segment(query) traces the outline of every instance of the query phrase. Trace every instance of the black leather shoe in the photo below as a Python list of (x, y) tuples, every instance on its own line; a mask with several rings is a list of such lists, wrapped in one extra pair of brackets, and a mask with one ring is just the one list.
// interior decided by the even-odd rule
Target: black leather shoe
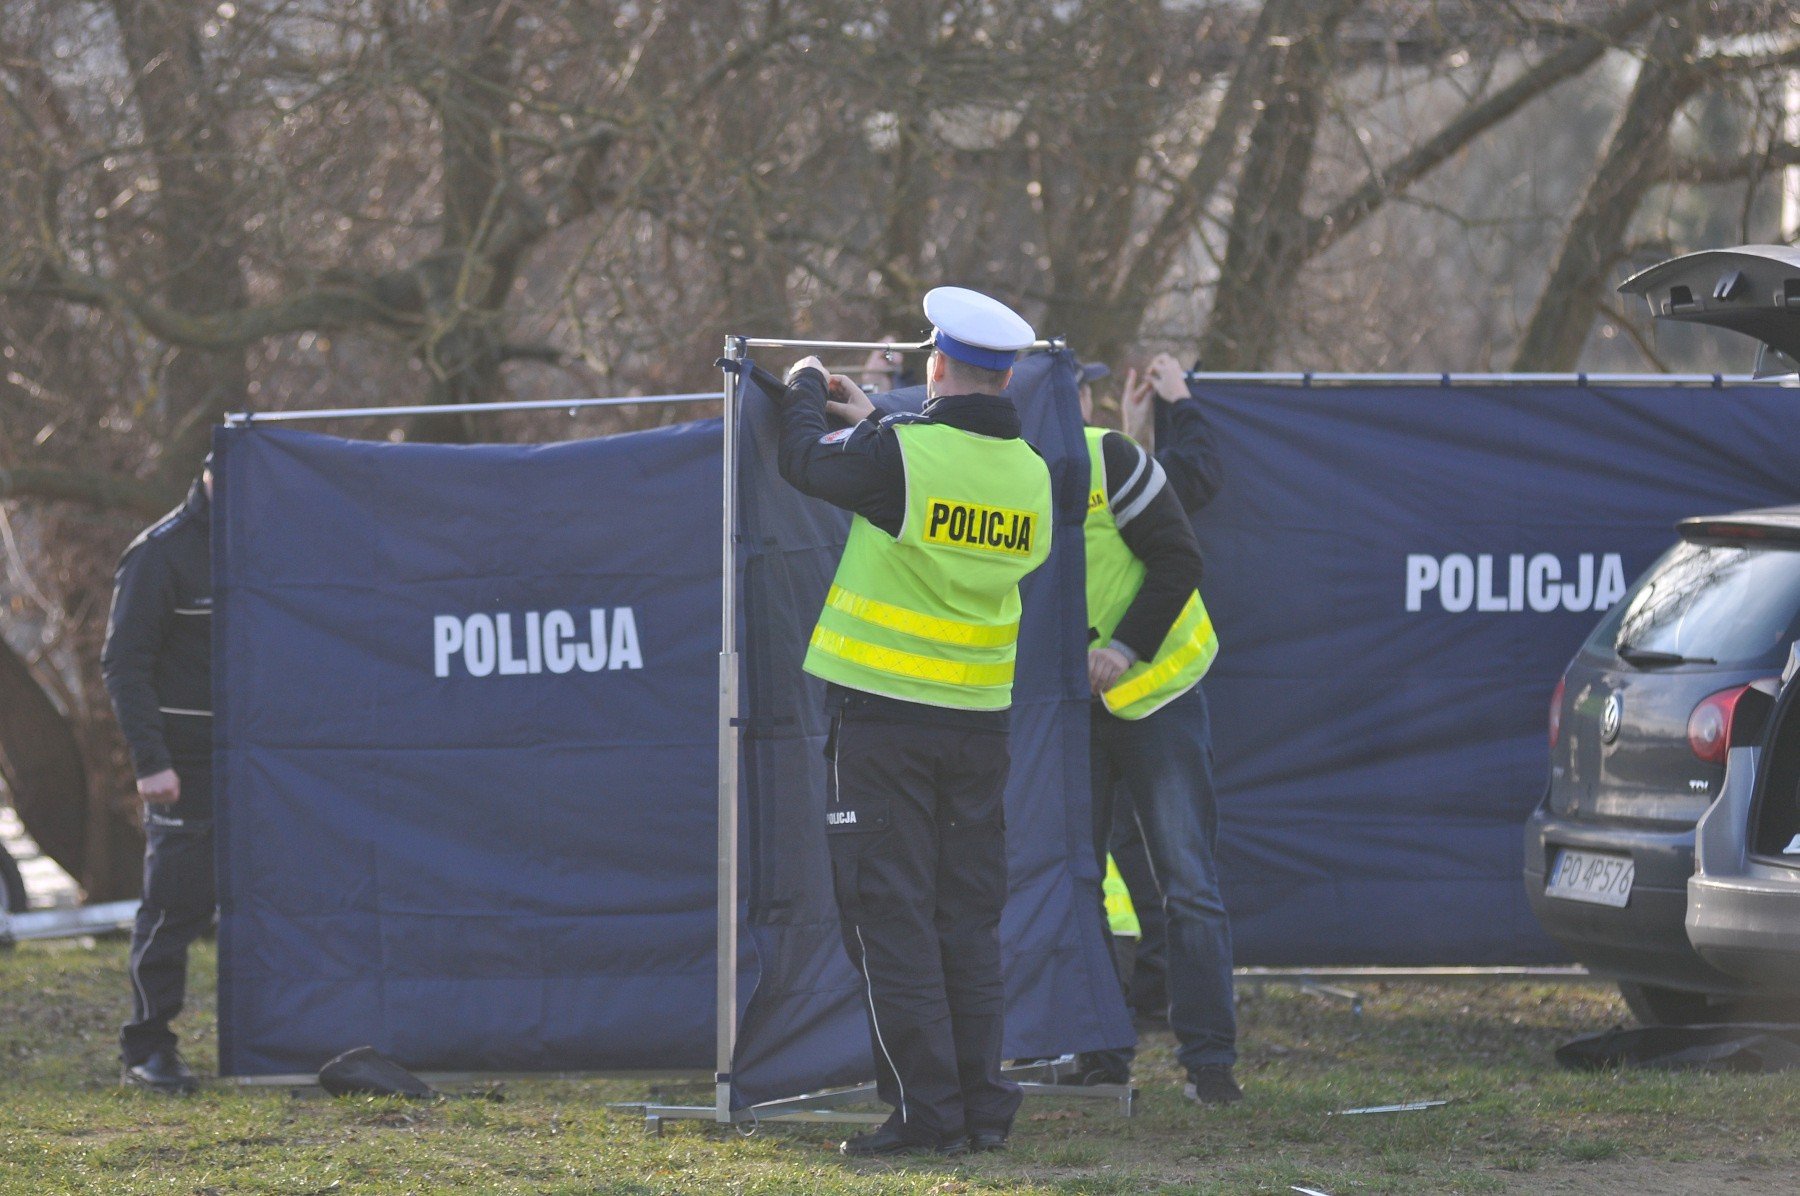
[(189, 1095), (198, 1089), (198, 1079), (185, 1063), (175, 1047), (166, 1047), (155, 1052), (142, 1062), (127, 1066), (122, 1070), (121, 1080), (122, 1086), (142, 1088), (171, 1095)]
[(992, 1152), (1005, 1151), (1008, 1147), (1008, 1132), (1004, 1130), (982, 1129), (971, 1131), (968, 1137), (969, 1149), (974, 1152)]
[(962, 1155), (969, 1150), (969, 1140), (962, 1136), (940, 1141), (922, 1139), (904, 1136), (898, 1128), (885, 1124), (871, 1132), (853, 1136), (839, 1145), (840, 1153), (848, 1157), (872, 1157), (900, 1154), (934, 1154), (944, 1156)]
[(1242, 1100), (1244, 1095), (1240, 1087), (1235, 1080), (1232, 1067), (1228, 1064), (1208, 1064), (1189, 1070), (1188, 1079), (1183, 1091), (1185, 1098), (1209, 1105), (1229, 1105)]

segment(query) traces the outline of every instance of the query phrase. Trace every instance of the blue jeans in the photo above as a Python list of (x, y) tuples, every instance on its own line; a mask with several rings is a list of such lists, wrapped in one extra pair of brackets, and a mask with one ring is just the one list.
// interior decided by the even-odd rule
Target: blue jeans
[[(1166, 926), (1166, 974), (1170, 1000), (1169, 1023), (1178, 1041), (1178, 1059), (1185, 1069), (1236, 1062), (1236, 1036), (1230, 928), (1219, 886), (1215, 855), (1218, 825), (1208, 710), (1199, 686), (1144, 719), (1118, 720), (1096, 702), (1092, 719), (1091, 752), (1095, 852), (1102, 873), (1114, 817), (1136, 819), (1161, 897)], [(1113, 1056), (1121, 1066), (1131, 1056)]]

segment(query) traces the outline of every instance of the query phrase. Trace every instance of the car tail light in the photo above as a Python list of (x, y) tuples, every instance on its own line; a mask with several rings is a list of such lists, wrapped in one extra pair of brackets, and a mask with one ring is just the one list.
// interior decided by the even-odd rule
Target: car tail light
[(1549, 745), (1553, 750), (1558, 744), (1560, 735), (1561, 711), (1566, 685), (1566, 676), (1559, 679), (1550, 700), (1549, 717)]
[(1740, 685), (1710, 695), (1697, 704), (1690, 716), (1687, 726), (1687, 736), (1690, 747), (1697, 758), (1705, 762), (1723, 765), (1726, 760), (1730, 743), (1732, 722), (1739, 699), (1750, 689), (1750, 685)]

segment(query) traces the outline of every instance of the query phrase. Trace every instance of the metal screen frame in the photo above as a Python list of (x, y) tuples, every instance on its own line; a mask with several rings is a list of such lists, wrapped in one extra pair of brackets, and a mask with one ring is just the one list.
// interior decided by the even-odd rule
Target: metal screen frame
[[(716, 963), (716, 1019), (714, 1101), (711, 1105), (677, 1106), (633, 1101), (616, 1107), (642, 1112), (647, 1126), (658, 1133), (665, 1119), (695, 1119), (727, 1124), (766, 1121), (879, 1123), (885, 1115), (837, 1108), (873, 1098), (874, 1085), (866, 1084), (798, 1096), (735, 1111), (731, 1107), (731, 1074), (739, 1026), (736, 997), (738, 981), (739, 734), (736, 563), (740, 378), (730, 366), (722, 370), (722, 391), (681, 394), (484, 403), (228, 413), (222, 421), (229, 427), (366, 418), (397, 418), (433, 414), (484, 414), (517, 411), (544, 411), (722, 401), (721, 617), (718, 686), (718, 747)], [(925, 352), (933, 347), (929, 341), (910, 343), (816, 341), (730, 336), (725, 340), (725, 359), (736, 364), (755, 348)], [(1026, 1088), (1115, 1101), (1125, 1115), (1130, 1115), (1136, 1090), (1120, 1084), (1076, 1089), (1055, 1086), (1055, 1077), (1073, 1066), (1070, 1059), (1013, 1070)], [(302, 1087), (317, 1084), (314, 1075), (228, 1077), (236, 1087)], [(664, 1076), (702, 1080), (706, 1074), (677, 1068), (577, 1073), (589, 1077)], [(428, 1082), (454, 1083), (521, 1073), (456, 1072), (422, 1074)], [(1034, 342), (1032, 350), (1063, 349), (1061, 338)], [(570, 1074), (545, 1072), (533, 1076)]]
[(226, 414), (223, 419), (224, 426), (239, 427), (260, 423), (312, 422), (340, 419), (402, 417), (437, 414), (484, 414), (514, 411), (549, 411), (639, 405), (658, 405), (722, 400), (725, 396), (719, 392), (695, 392), (663, 395), (585, 398), (558, 400), (506, 401), (483, 403), (396, 406), (288, 411), (262, 413), (247, 411)]
[[(409, 405), (358, 408), (314, 409), (261, 413), (249, 411), (226, 413), (221, 422), (228, 427), (370, 418), (397, 418), (436, 414), (488, 414), (519, 411), (569, 411), (592, 408), (670, 405), (725, 400), (726, 392), (688, 392), (665, 395), (592, 397), (563, 400), (528, 400), (465, 404)], [(317, 1086), (316, 1075), (221, 1076), (225, 1082), (240, 1088)], [(429, 1082), (465, 1082), (477, 1077), (496, 1078), (529, 1075), (539, 1077), (570, 1073), (455, 1072), (421, 1074)], [(703, 1078), (704, 1073), (675, 1069), (648, 1069), (627, 1072), (579, 1073), (591, 1077), (638, 1075), (671, 1076), (677, 1078)], [(731, 531), (728, 520), (727, 553)]]
[(1703, 374), (1569, 373), (1402, 373), (1186, 371), (1185, 378), (1190, 384), (1312, 386), (1382, 385), (1447, 387), (1532, 385), (1597, 386), (1707, 386), (1715, 389), (1744, 385), (1797, 385), (1779, 376), (1759, 378), (1753, 375)]
[[(738, 1032), (739, 721), (736, 567), (738, 465), (742, 384), (736, 369), (752, 349), (928, 352), (932, 342), (826, 341), (729, 335), (725, 339), (721, 392), (426, 406), (401, 406), (226, 414), (226, 426), (441, 414), (472, 414), (722, 401), (721, 615), (718, 688), (716, 1027), (713, 1105), (681, 1106), (634, 1102), (619, 1107), (640, 1110), (653, 1130), (669, 1119), (708, 1120), (723, 1124), (781, 1120), (874, 1123), (884, 1119), (881, 1114), (845, 1111), (834, 1106), (872, 1097), (872, 1084), (829, 1090), (736, 1110), (731, 1109), (732, 1068)], [(1545, 384), (1586, 385), (1783, 385), (1745, 375), (1695, 374), (1413, 374), (1189, 372), (1184, 377), (1192, 384), (1352, 385), (1365, 384), (1439, 386)], [(1135, 1092), (1129, 1085), (1057, 1086), (1053, 1081), (1067, 1060), (1009, 1071), (1025, 1079), (1025, 1091), (1115, 1101), (1125, 1116), (1132, 1114)], [(1449, 969), (1459, 979), (1485, 974), (1494, 979), (1543, 978), (1538, 969)], [(1291, 980), (1370, 976), (1376, 970), (1294, 969)], [(308, 1077), (231, 1077), (241, 1086), (305, 1083)], [(1267, 968), (1238, 971), (1253, 982), (1291, 979)], [(1428, 968), (1397, 971), (1392, 978), (1438, 978), (1445, 974)], [(1065, 349), (1063, 337), (1034, 341), (1028, 351)], [(665, 1075), (677, 1073), (647, 1069), (606, 1075)]]
[[(933, 350), (933, 342), (826, 341), (727, 335), (723, 348), (722, 595), (719, 690), (719, 776), (717, 838), (716, 1068), (713, 1105), (673, 1105), (633, 1102), (618, 1107), (642, 1111), (647, 1127), (659, 1133), (665, 1120), (709, 1120), (721, 1124), (770, 1121), (881, 1123), (886, 1115), (843, 1110), (838, 1105), (865, 1102), (874, 1095), (874, 1084), (831, 1089), (733, 1110), (731, 1104), (732, 1071), (739, 1024), (737, 1005), (738, 971), (737, 911), (739, 886), (739, 779), (740, 763), (736, 578), (737, 492), (742, 380), (736, 369), (752, 349), (877, 351), (916, 353)], [(1124, 1116), (1131, 1116), (1136, 1090), (1127, 1084), (1061, 1088), (1055, 1084), (1059, 1066), (1072, 1065), (1071, 1059), (1016, 1069), (1025, 1090), (1115, 1101)], [(1026, 351), (1065, 349), (1062, 337), (1035, 341)]]

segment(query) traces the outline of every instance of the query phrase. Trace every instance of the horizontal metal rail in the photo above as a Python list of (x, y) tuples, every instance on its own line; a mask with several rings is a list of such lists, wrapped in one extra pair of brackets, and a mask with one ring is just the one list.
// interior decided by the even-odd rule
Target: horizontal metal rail
[(1225, 372), (1187, 371), (1186, 381), (1199, 384), (1350, 385), (1469, 386), (1543, 385), (1593, 386), (1668, 385), (1720, 387), (1753, 384), (1783, 386), (1782, 378), (1757, 378), (1751, 375), (1697, 374), (1567, 373), (1375, 373), (1295, 372)]
[(361, 418), (385, 418), (440, 414), (484, 414), (514, 411), (580, 409), (587, 408), (720, 401), (723, 397), (722, 391), (677, 394), (555, 400), (509, 401), (485, 403), (422, 405), (289, 411), (265, 413), (239, 412), (226, 414), (223, 421), (230, 426), (269, 423)]
[(5, 943), (75, 937), (126, 929), (132, 925), (139, 907), (139, 901), (129, 900), (102, 904), (12, 913), (0, 908), (0, 943)]
[[(664, 1080), (699, 1083), (713, 1081), (713, 1072), (687, 1069), (632, 1069), (628, 1070), (571, 1071), (457, 1071), (415, 1072), (416, 1077), (433, 1086), (444, 1085), (543, 1080)], [(319, 1087), (318, 1078), (314, 1072), (250, 1076), (220, 1076), (221, 1083), (246, 1088), (282, 1087), (291, 1088)]]
[(1518, 966), (1449, 966), (1391, 967), (1376, 966), (1298, 967), (1240, 967), (1233, 970), (1238, 981), (1260, 982), (1347, 981), (1381, 981), (1435, 983), (1481, 983), (1519, 981), (1544, 982), (1605, 980), (1579, 965)]
[[(903, 353), (930, 351), (934, 346), (930, 340), (915, 342), (894, 342), (798, 340), (733, 336), (729, 338), (745, 348), (860, 350), (870, 351), (881, 350)], [(1066, 344), (1061, 337), (1034, 341), (1027, 350), (1062, 349)]]
[[(660, 1136), (665, 1120), (701, 1120), (752, 1125), (766, 1122), (880, 1124), (889, 1119), (887, 1112), (866, 1112), (844, 1109), (844, 1105), (875, 1103), (876, 1087), (872, 1082), (819, 1091), (759, 1104), (721, 1114), (714, 1106), (662, 1104), (652, 1101), (618, 1102), (607, 1107), (642, 1115), (649, 1131)], [(1069, 1055), (1043, 1063), (1016, 1064), (1002, 1068), (1005, 1076), (1016, 1081), (1023, 1095), (1112, 1101), (1119, 1115), (1129, 1118), (1135, 1113), (1136, 1088), (1128, 1084), (1074, 1085), (1057, 1084), (1057, 1077), (1073, 1074), (1077, 1059)]]

